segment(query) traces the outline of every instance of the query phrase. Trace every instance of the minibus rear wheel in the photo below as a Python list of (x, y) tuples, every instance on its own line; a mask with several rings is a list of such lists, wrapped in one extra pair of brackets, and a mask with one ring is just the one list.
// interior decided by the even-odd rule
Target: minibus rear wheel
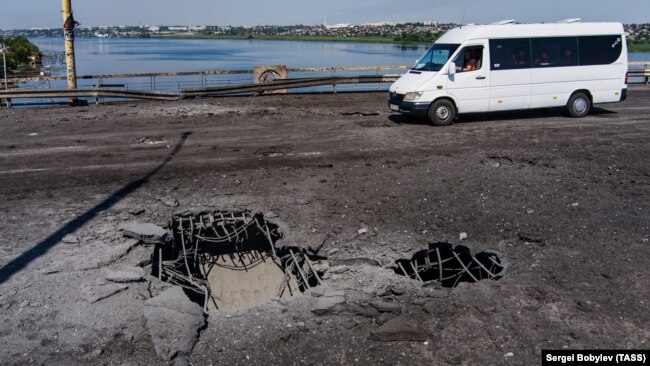
[(576, 92), (578, 93), (573, 94), (569, 100), (566, 107), (568, 112), (571, 117), (577, 118), (581, 118), (587, 116), (591, 109), (591, 101), (588, 95), (581, 92)]
[(446, 99), (441, 99), (434, 102), (430, 107), (428, 113), (428, 117), (432, 124), (436, 126), (447, 126), (453, 124), (456, 114), (456, 109), (453, 103)]

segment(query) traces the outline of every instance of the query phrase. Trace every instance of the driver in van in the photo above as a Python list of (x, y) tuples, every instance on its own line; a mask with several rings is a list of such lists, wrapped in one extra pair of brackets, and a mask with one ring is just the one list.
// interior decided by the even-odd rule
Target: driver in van
[(463, 64), (461, 67), (457, 67), (458, 72), (462, 72), (475, 71), (477, 68), (477, 59), (474, 54), (473, 50), (467, 49), (465, 50), (464, 51), (463, 60)]

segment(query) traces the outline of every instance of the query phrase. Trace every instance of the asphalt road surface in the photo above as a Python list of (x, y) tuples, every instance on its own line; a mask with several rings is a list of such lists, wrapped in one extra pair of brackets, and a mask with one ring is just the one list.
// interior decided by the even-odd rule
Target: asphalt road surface
[[(307, 295), (234, 312), (211, 312), (192, 354), (181, 355), (197, 365), (272, 364), (422, 364), (435, 365), (540, 364), (541, 350), (566, 348), (647, 349), (650, 336), (650, 163), (650, 87), (632, 87), (626, 102), (599, 106), (585, 119), (570, 119), (560, 109), (462, 116), (455, 125), (440, 128), (387, 111), (386, 94), (291, 95), (195, 100), (170, 103), (129, 103), (72, 108), (0, 110), (0, 364), (139, 365), (159, 363), (143, 314), (144, 302), (163, 288), (153, 277), (92, 303), (83, 293), (105, 289), (107, 271), (132, 267), (149, 259), (153, 248), (141, 245), (119, 252), (126, 240), (115, 228), (121, 221), (149, 222), (164, 225), (174, 212), (241, 208), (263, 212), (286, 232), (285, 240), (299, 246), (322, 245), (321, 254), (345, 264), (325, 282), (328, 290), (345, 292), (347, 310), (318, 317), (310, 311), (319, 297)], [(438, 240), (465, 245), (474, 251), (495, 250), (508, 265), (502, 280), (463, 284), (451, 290), (396, 275), (390, 266)], [(399, 305), (400, 329), (381, 328), (392, 314), (367, 311), (369, 303), (379, 300)], [(379, 332), (388, 338), (370, 336)]]

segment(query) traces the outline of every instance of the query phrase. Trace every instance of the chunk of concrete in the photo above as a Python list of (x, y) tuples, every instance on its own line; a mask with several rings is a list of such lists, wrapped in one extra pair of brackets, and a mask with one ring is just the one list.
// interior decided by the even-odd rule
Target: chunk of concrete
[(401, 341), (424, 341), (431, 338), (428, 330), (423, 327), (420, 322), (405, 316), (399, 316), (388, 321), (370, 334), (369, 339), (371, 340), (384, 342)]
[(352, 314), (367, 317), (373, 318), (379, 316), (379, 312), (373, 307), (369, 305), (359, 304), (348, 304), (347, 307), (347, 311)]
[[(124, 243), (114, 246), (110, 246), (107, 248), (87, 256), (84, 258), (74, 258), (72, 269), (80, 271), (100, 268), (112, 264), (129, 253), (131, 249), (137, 245), (139, 241), (135, 239), (128, 239)], [(104, 245), (100, 243), (95, 243), (96, 246), (100, 247), (104, 247)]]
[(118, 225), (118, 230), (123, 232), (123, 235), (132, 238), (151, 244), (164, 243), (168, 234), (166, 230), (157, 225), (149, 223), (138, 223), (133, 222), (129, 223), (125, 223)]
[(77, 236), (73, 234), (69, 234), (65, 236), (64, 236), (61, 241), (64, 243), (69, 244), (77, 244), (80, 242)]
[(402, 308), (399, 304), (382, 301), (373, 301), (369, 303), (371, 306), (381, 313), (394, 313), (399, 314), (402, 312)]
[(172, 287), (159, 295), (148, 300), (145, 304), (144, 314), (147, 321), (147, 325), (156, 351), (159, 357), (168, 362), (178, 356), (189, 356), (197, 342), (199, 330), (205, 325), (205, 321), (202, 308), (188, 299), (181, 287)]
[(328, 272), (331, 274), (341, 274), (346, 272), (349, 271), (350, 268), (346, 266), (342, 265), (338, 265), (338, 266), (331, 267)]
[(81, 294), (84, 299), (90, 303), (95, 303), (110, 297), (123, 291), (129, 287), (124, 285), (118, 284), (109, 284), (107, 285), (98, 286), (92, 287), (86, 287), (81, 289)]
[(346, 309), (346, 301), (344, 296), (325, 296), (318, 298), (318, 302), (315, 307), (311, 310), (313, 314), (320, 316), (334, 314), (338, 314)]
[(138, 271), (134, 270), (122, 270), (118, 271), (109, 271), (105, 277), (105, 279), (112, 282), (121, 283), (139, 282), (144, 281), (145, 278), (142, 270)]
[(365, 265), (381, 267), (381, 263), (377, 260), (372, 258), (364, 257), (354, 257), (350, 258), (338, 258), (329, 260), (331, 266), (337, 266), (344, 265), (348, 266)]

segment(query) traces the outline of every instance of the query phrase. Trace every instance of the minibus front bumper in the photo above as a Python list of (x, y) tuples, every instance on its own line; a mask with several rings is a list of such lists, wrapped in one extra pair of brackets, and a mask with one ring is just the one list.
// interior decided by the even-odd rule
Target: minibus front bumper
[(404, 101), (404, 94), (390, 93), (388, 103), (388, 105), (391, 110), (413, 116), (422, 117), (428, 116), (427, 115), (430, 104), (429, 102), (420, 102)]

